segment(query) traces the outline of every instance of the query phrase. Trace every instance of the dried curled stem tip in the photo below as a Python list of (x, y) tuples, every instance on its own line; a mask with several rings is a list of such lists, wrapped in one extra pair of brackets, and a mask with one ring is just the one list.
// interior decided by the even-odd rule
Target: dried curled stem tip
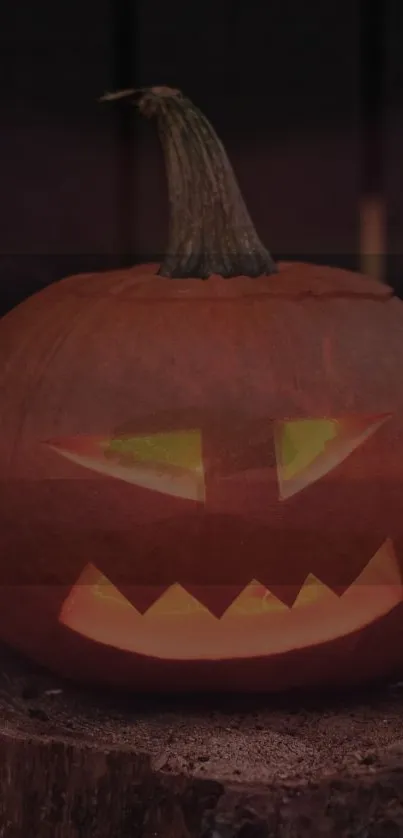
[(176, 98), (183, 98), (183, 95), (179, 89), (173, 88), (166, 86), (156, 86), (148, 88), (137, 88), (125, 89), (114, 92), (108, 92), (98, 100), (101, 102), (109, 102), (127, 99), (139, 109), (141, 113), (147, 117), (151, 117), (155, 115), (159, 108), (161, 102)]
[(131, 96), (136, 93), (136, 89), (127, 89), (113, 92), (107, 92), (101, 97), (97, 100), (100, 102), (112, 101), (130, 97)]
[(106, 92), (98, 101), (100, 102), (113, 101), (131, 97), (137, 99), (136, 104), (140, 104), (145, 99), (149, 100), (163, 98), (169, 98), (181, 96), (183, 95), (179, 89), (173, 88), (166, 86), (157, 86), (149, 88), (131, 88), (113, 92)]
[(224, 148), (210, 123), (194, 104), (177, 89), (166, 86), (155, 86), (150, 88), (129, 89), (105, 94), (100, 101), (109, 101), (130, 98), (144, 116), (156, 117), (166, 162), (170, 205), (170, 229), (168, 250), (159, 271), (161, 275), (174, 278), (192, 277), (205, 279), (215, 273), (227, 278), (239, 275), (255, 277), (277, 273), (276, 265), (257, 235)]

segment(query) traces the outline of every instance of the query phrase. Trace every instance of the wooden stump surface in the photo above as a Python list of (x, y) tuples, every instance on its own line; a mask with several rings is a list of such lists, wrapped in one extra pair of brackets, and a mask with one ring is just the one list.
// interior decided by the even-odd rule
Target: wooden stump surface
[(220, 838), (286, 838), (403, 836), (403, 683), (389, 684), (375, 689), (335, 696), (231, 697), (120, 696), (102, 691), (92, 692), (62, 681), (5, 650), (1, 650), (0, 699), (0, 838)]

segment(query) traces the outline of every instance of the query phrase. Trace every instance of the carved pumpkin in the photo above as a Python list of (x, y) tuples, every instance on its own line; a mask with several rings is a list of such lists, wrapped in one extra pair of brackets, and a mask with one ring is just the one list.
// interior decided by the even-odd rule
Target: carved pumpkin
[(401, 554), (403, 528), (402, 439), (403, 393), (399, 377), (403, 359), (403, 307), (388, 288), (356, 274), (320, 266), (286, 263), (276, 266), (256, 235), (223, 148), (205, 117), (178, 91), (156, 88), (140, 92), (135, 101), (145, 114), (157, 116), (166, 157), (172, 216), (168, 254), (162, 265), (69, 278), (43, 290), (9, 313), (0, 324), (2, 375), (0, 431), (0, 542), (2, 559), (0, 637), (50, 667), (69, 676), (138, 689), (222, 689), (261, 690), (358, 681), (395, 672), (403, 664)]

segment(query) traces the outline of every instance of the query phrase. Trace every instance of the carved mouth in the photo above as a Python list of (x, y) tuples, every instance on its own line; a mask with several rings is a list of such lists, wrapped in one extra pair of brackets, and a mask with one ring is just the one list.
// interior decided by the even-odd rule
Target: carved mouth
[(62, 607), (59, 620), (65, 626), (99, 643), (123, 650), (156, 658), (174, 660), (218, 660), (273, 655), (316, 645), (351, 634), (385, 615), (403, 600), (403, 582), (392, 542), (387, 539), (352, 585), (340, 597), (310, 573), (306, 579), (293, 605), (289, 607), (256, 580), (251, 581), (219, 619), (177, 583), (169, 587), (144, 614), (140, 613), (94, 565), (86, 567)]

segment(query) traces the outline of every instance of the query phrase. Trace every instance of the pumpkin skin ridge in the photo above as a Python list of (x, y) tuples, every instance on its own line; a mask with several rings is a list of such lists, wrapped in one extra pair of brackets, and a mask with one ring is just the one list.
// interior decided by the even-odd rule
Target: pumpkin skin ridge
[(181, 278), (168, 281), (157, 273), (159, 265), (152, 262), (150, 271), (147, 264), (98, 274), (79, 274), (59, 281), (66, 294), (88, 297), (101, 296), (100, 289), (108, 296), (118, 300), (134, 299), (145, 304), (159, 300), (168, 300), (174, 302), (187, 301), (194, 304), (203, 299), (208, 300), (250, 299), (257, 300), (269, 297), (286, 300), (317, 299), (367, 299), (387, 302), (395, 294), (392, 288), (355, 272), (318, 264), (313, 265), (297, 261), (278, 263), (278, 272), (273, 276), (262, 276), (255, 278), (253, 284), (247, 276), (233, 277), (226, 279), (217, 274), (203, 280)]

